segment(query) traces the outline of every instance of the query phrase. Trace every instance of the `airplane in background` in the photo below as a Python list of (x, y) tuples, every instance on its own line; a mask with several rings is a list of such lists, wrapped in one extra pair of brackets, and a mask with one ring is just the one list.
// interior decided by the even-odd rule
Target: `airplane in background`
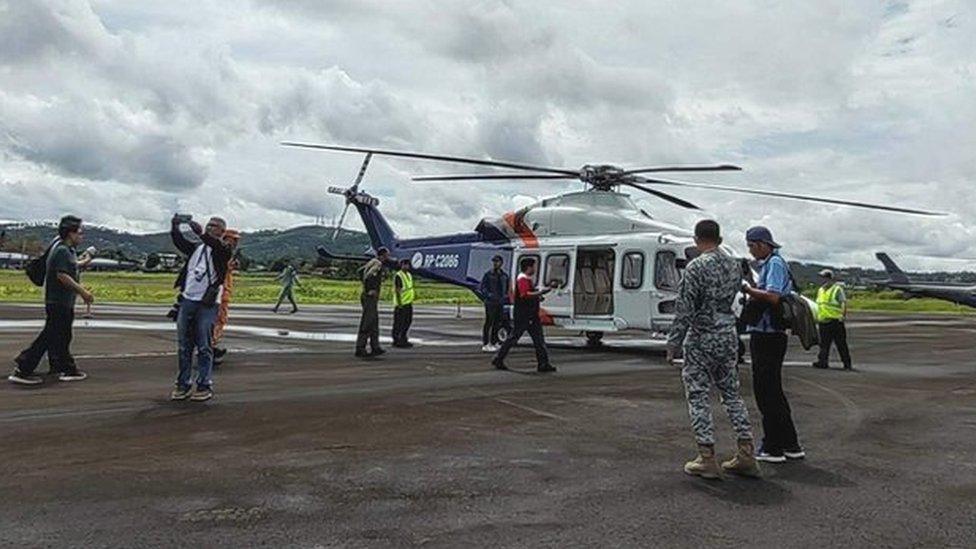
[(877, 282), (880, 285), (894, 290), (898, 290), (910, 297), (929, 297), (948, 301), (958, 304), (976, 308), (976, 285), (964, 284), (958, 284), (930, 281), (912, 281), (885, 252), (877, 252), (876, 257), (884, 266), (889, 276), (889, 280)]

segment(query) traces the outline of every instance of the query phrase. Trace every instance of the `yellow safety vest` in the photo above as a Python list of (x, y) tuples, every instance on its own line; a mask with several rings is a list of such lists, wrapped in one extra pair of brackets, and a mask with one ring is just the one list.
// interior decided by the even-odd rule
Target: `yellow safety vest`
[(415, 298), (414, 282), (411, 273), (402, 270), (400, 270), (395, 272), (395, 277), (399, 279), (401, 283), (401, 289), (399, 293), (400, 298), (398, 304), (396, 287), (394, 285), (394, 298), (393, 300), (394, 306), (403, 306), (410, 305), (414, 302)]
[(818, 322), (825, 322), (833, 320), (841, 320), (843, 317), (843, 309), (842, 304), (836, 299), (840, 290), (840, 286), (836, 283), (827, 288), (819, 287), (816, 300), (817, 304), (817, 318)]

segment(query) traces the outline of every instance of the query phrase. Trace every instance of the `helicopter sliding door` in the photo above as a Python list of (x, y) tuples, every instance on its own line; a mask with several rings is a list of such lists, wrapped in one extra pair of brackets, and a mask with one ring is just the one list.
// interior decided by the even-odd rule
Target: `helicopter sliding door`
[(628, 328), (650, 330), (654, 296), (651, 272), (654, 257), (647, 254), (643, 246), (639, 247), (622, 249), (619, 260), (619, 275), (616, 281), (617, 310), (615, 316), (625, 321)]
[(575, 250), (570, 247), (546, 247), (542, 254), (542, 277), (541, 286), (550, 286), (554, 288), (545, 298), (542, 304), (542, 309), (556, 324), (566, 324), (573, 316), (574, 301), (572, 292), (574, 275), (573, 268), (573, 258)]

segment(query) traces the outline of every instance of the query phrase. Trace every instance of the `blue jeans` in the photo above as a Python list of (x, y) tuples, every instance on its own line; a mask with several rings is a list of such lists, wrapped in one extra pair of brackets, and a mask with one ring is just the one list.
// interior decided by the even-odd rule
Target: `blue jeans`
[(201, 302), (184, 299), (181, 303), (177, 321), (179, 352), (179, 370), (176, 384), (179, 389), (189, 389), (192, 372), (194, 346), (197, 350), (198, 374), (196, 383), (198, 388), (209, 388), (212, 383), (212, 368), (213, 362), (212, 339), (213, 328), (217, 315), (218, 305), (205, 306)]

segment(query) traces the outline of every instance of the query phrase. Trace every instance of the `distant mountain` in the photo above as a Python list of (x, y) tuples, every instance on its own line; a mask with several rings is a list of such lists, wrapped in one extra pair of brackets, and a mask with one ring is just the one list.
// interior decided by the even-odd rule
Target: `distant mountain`
[[(346, 255), (360, 255), (370, 247), (368, 236), (362, 232), (342, 229), (336, 241), (332, 243), (333, 227), (309, 225), (283, 230), (264, 230), (244, 234), (241, 243), (242, 253), (253, 261), (266, 265), (281, 259), (315, 261), (317, 257), (316, 246), (325, 245), (335, 253)], [(175, 251), (168, 232), (144, 234), (133, 234), (102, 227), (88, 226), (86, 230), (86, 244), (96, 246), (104, 256), (120, 250), (126, 258), (142, 260), (151, 253)], [(841, 279), (852, 285), (863, 284), (871, 280), (887, 279), (886, 273), (879, 269), (855, 267), (836, 267), (814, 263), (810, 264), (791, 262), (791, 268), (800, 285), (819, 284), (818, 272), (825, 267), (836, 271)], [(0, 224), (0, 231), (6, 231), (7, 243), (2, 251), (21, 251), (23, 243), (28, 253), (37, 253), (54, 235), (55, 227), (51, 225), (25, 224)], [(976, 272), (927, 272), (914, 275), (921, 279), (945, 282), (976, 283)]]
[[(368, 236), (362, 232), (342, 229), (335, 242), (332, 241), (333, 227), (309, 225), (283, 230), (264, 230), (242, 234), (241, 245), (242, 253), (250, 259), (259, 263), (269, 263), (282, 258), (313, 261), (317, 258), (316, 246), (322, 245), (339, 254), (361, 254), (370, 247)], [(142, 260), (152, 253), (175, 251), (168, 232), (141, 234), (134, 234), (103, 227), (86, 226), (85, 244), (94, 246), (99, 249), (101, 256), (110, 252), (121, 252), (125, 257)], [(0, 230), (6, 232), (6, 247), (11, 251), (19, 251), (23, 247), (34, 253), (51, 239), (56, 231), (55, 226), (48, 224), (0, 224)]]
[(268, 262), (278, 258), (305, 259), (313, 262), (318, 256), (316, 249), (319, 245), (324, 245), (335, 253), (342, 255), (360, 255), (370, 248), (370, 242), (367, 233), (341, 229), (335, 241), (332, 240), (334, 229), (330, 227), (312, 225), (297, 227), (285, 230), (267, 230), (244, 234), (241, 241), (241, 251), (250, 258), (259, 262)]

